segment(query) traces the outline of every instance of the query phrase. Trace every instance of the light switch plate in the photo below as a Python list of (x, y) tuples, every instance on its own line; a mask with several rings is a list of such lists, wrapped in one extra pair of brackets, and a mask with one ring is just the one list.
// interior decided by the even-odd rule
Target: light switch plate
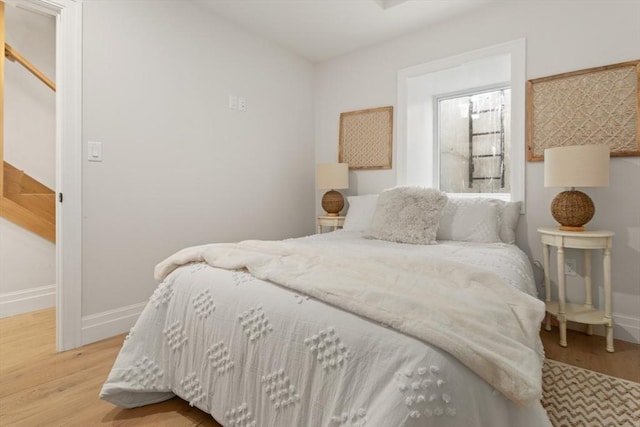
[(229, 95), (229, 108), (232, 109), (238, 109), (238, 96), (234, 95)]
[(88, 161), (97, 162), (102, 162), (102, 142), (90, 141), (88, 143)]

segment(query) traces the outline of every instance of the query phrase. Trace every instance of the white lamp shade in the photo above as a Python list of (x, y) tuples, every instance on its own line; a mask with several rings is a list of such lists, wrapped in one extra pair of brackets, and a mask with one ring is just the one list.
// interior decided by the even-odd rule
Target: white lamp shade
[(603, 187), (609, 185), (609, 179), (610, 151), (607, 145), (578, 145), (572, 146), (551, 148), (544, 151), (544, 187)]
[(347, 163), (325, 163), (323, 164), (318, 164), (316, 170), (316, 184), (318, 189), (345, 189), (349, 187), (349, 168)]

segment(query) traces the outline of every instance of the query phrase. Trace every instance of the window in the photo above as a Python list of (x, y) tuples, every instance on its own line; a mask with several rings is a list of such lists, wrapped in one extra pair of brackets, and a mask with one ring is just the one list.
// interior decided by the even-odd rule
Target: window
[(452, 96), (436, 98), (437, 105), (435, 109), (437, 115), (436, 126), (437, 139), (436, 143), (439, 159), (439, 188), (448, 193), (510, 193), (510, 158), (509, 154), (510, 136), (510, 88), (502, 87), (497, 89), (473, 91)]
[(438, 188), (450, 193), (500, 198), (505, 200), (524, 201), (525, 147), (525, 41), (522, 39), (400, 70), (398, 74), (398, 93), (396, 150), (397, 180), (398, 185), (419, 185)]

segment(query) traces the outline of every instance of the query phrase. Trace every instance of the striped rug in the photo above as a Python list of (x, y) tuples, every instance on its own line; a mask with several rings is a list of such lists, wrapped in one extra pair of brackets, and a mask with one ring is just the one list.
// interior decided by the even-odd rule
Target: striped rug
[(640, 383), (632, 382), (547, 359), (543, 369), (543, 396), (542, 403), (547, 412), (554, 427), (640, 427)]

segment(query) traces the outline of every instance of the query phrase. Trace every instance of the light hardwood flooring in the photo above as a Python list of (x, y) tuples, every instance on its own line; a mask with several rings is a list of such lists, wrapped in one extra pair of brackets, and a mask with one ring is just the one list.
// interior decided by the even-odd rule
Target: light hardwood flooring
[[(204, 426), (221, 427), (209, 415), (176, 398), (162, 403), (134, 409), (121, 409), (99, 399), (98, 394), (124, 339), (124, 334), (63, 353), (55, 353), (55, 313), (53, 308), (0, 320), (0, 426), (22, 427), (45, 426), (76, 426), (80, 427), (99, 426)], [(640, 382), (640, 345), (615, 341), (616, 352), (612, 354), (605, 352), (604, 337), (586, 335), (573, 331), (568, 331), (568, 349), (558, 346), (558, 332), (555, 328), (552, 332), (541, 331), (541, 336), (549, 358), (638, 382)]]
[(543, 327), (540, 334), (545, 350), (545, 354), (547, 358), (594, 371), (640, 383), (640, 345), (614, 339), (615, 353), (608, 353), (605, 348), (605, 337), (594, 335), (590, 336), (578, 331), (567, 330), (567, 348), (559, 346), (559, 329), (553, 326), (552, 331), (545, 331)]
[(62, 426), (66, 427), (115, 426), (204, 426), (221, 427), (210, 416), (178, 398), (157, 404), (133, 409), (122, 409), (99, 399), (98, 394), (111, 368), (126, 335), (121, 335), (73, 350), (60, 353), (55, 353), (55, 310), (49, 309), (0, 320), (0, 427), (29, 427)]

